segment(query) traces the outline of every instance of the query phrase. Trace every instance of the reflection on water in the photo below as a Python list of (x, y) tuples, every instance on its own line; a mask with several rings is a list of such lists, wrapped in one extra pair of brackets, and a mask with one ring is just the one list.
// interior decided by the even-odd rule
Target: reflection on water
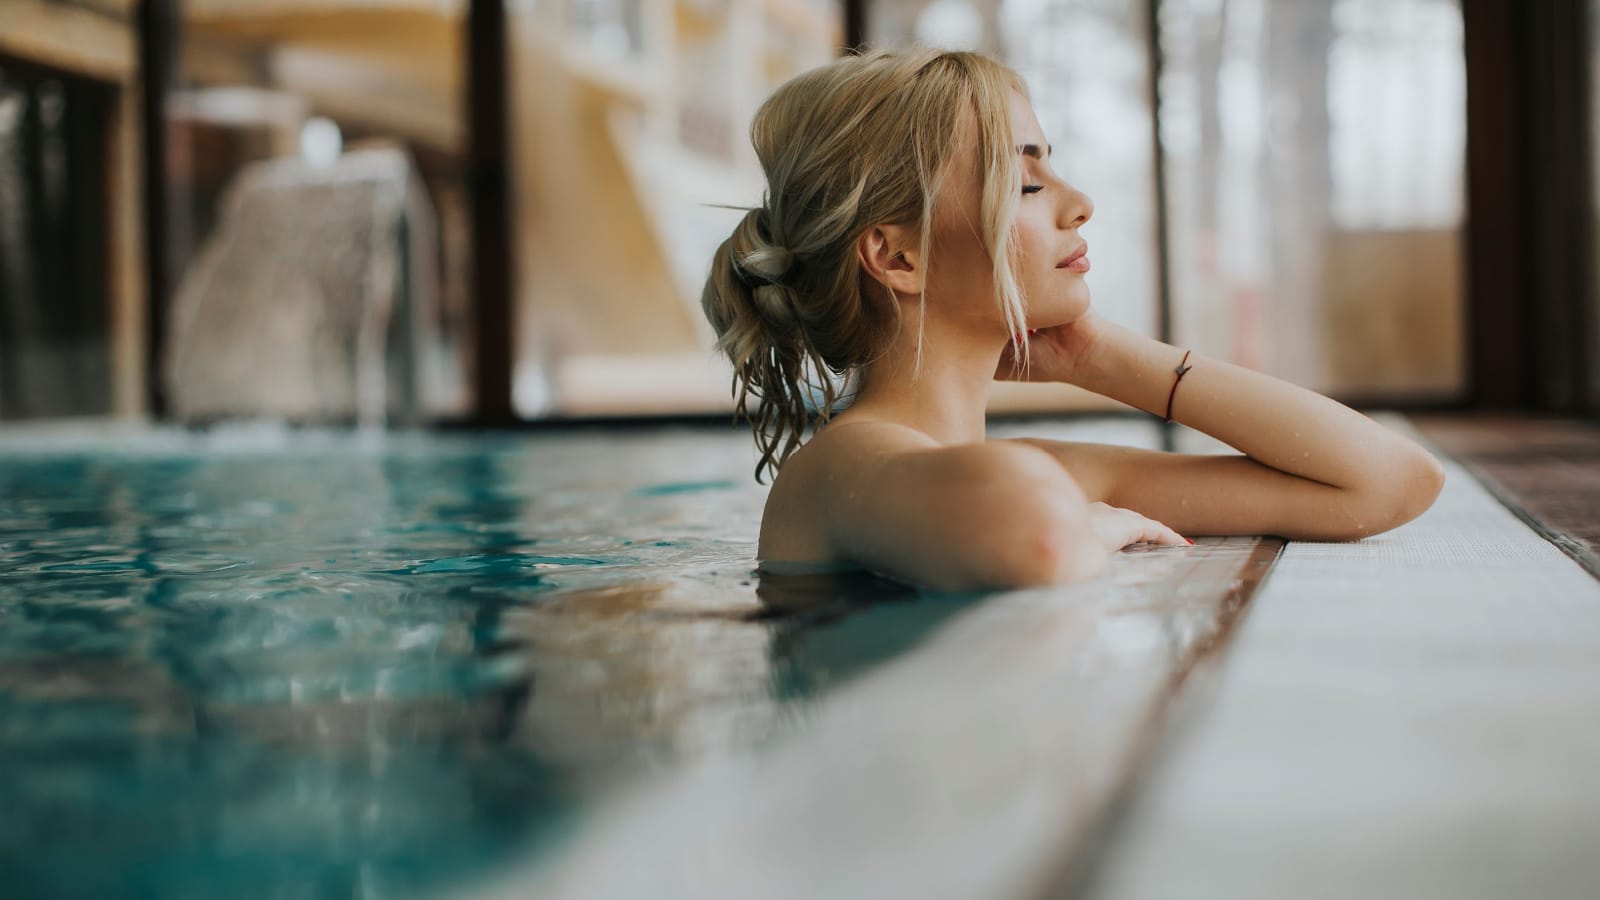
[(390, 437), (379, 440), (307, 432), (240, 441), (224, 435), (147, 435), (124, 445), (0, 446), (0, 797), (0, 864), (10, 896), (409, 895), (490, 870), (526, 847), (554, 847), (602, 792), (697, 759), (760, 745), (806, 711), (808, 700), (913, 644), (973, 597), (927, 597), (865, 574), (755, 578), (754, 541), (765, 489), (745, 483), (753, 459), (744, 434)]
[(755, 747), (781, 732), (785, 716), (795, 713), (790, 701), (804, 700), (911, 645), (966, 601), (959, 597), (921, 596), (903, 586), (861, 574), (825, 576), (766, 576), (729, 585), (683, 578), (569, 591), (504, 612), (500, 633), (525, 663), (531, 690), (519, 706), (512, 726), (517, 744), (531, 748), (587, 787), (672, 766), (684, 760)]

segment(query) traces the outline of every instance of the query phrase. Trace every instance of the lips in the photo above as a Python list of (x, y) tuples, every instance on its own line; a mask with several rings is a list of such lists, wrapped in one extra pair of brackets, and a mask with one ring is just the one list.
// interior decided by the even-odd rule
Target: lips
[(1057, 264), (1057, 268), (1063, 268), (1079, 272), (1089, 272), (1090, 265), (1087, 256), (1088, 244), (1084, 243), (1076, 250)]

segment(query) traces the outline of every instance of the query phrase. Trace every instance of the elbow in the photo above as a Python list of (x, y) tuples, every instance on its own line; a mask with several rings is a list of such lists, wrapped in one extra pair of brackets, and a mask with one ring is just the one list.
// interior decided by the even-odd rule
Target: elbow
[(1383, 484), (1369, 488), (1358, 496), (1354, 504), (1351, 531), (1343, 539), (1356, 540), (1390, 531), (1419, 517), (1431, 507), (1441, 493), (1446, 480), (1445, 468), (1433, 455), (1419, 447), (1414, 455), (1398, 468), (1394, 476)]
[(1381, 510), (1388, 523), (1386, 530), (1402, 525), (1419, 517), (1433, 505), (1442, 491), (1446, 478), (1444, 467), (1433, 455), (1419, 447), (1413, 458), (1407, 461), (1400, 471), (1393, 486), (1387, 491), (1387, 502)]
[(1421, 457), (1414, 469), (1408, 493), (1413, 511), (1408, 518), (1414, 518), (1429, 509), (1441, 494), (1446, 481), (1446, 473), (1442, 464), (1430, 453), (1422, 450)]
[(1109, 556), (1085, 522), (1081, 523), (1073, 516), (1055, 510), (1043, 509), (1034, 514), (1017, 516), (1015, 528), (997, 533), (995, 553), (990, 557), (996, 565), (990, 576), (992, 583), (1014, 588), (1038, 587), (1082, 581), (1099, 575), (1108, 566)]

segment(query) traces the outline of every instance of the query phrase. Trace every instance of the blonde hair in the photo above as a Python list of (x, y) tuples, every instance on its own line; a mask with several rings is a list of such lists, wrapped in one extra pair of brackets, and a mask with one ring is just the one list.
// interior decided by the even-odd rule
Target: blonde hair
[[(974, 114), (982, 185), (981, 236), (994, 265), (995, 294), (1011, 335), (1025, 329), (1024, 304), (1015, 280), (1011, 231), (1020, 193), (1020, 171), (1010, 123), (1009, 94), (1027, 92), (1020, 76), (981, 54), (922, 49), (846, 57), (788, 80), (759, 108), (752, 125), (752, 141), (768, 181), (764, 205), (750, 210), (714, 254), (701, 305), (734, 369), (735, 415), (751, 421), (761, 456), (754, 472), (759, 483), (768, 467), (775, 476), (811, 422), (807, 400), (813, 400), (818, 426), (828, 420), (839, 397), (830, 373), (841, 377), (884, 352), (902, 319), (897, 297), (886, 287), (888, 303), (868, 302), (855, 243), (873, 225), (886, 223), (917, 227), (925, 278), (935, 201), (965, 133), (962, 123), (969, 110)], [(919, 298), (915, 373), (920, 372), (924, 308)], [(1027, 342), (1019, 342), (1018, 356), (1026, 366)], [(751, 395), (759, 401), (753, 417), (746, 407)]]

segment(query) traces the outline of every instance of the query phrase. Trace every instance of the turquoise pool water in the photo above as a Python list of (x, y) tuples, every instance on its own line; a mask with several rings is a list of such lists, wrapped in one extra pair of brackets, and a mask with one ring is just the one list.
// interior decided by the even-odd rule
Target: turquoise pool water
[(369, 435), (251, 429), (0, 441), (0, 893), (7, 897), (387, 897), (442, 893), (532, 855), (561, 853), (562, 839), (597, 798), (707, 755), (748, 751), (802, 719), (810, 699), (913, 644), (973, 598), (920, 595), (869, 577), (755, 578), (754, 542), (766, 489), (754, 485), (748, 436), (734, 431), (606, 432), (518, 435)]

